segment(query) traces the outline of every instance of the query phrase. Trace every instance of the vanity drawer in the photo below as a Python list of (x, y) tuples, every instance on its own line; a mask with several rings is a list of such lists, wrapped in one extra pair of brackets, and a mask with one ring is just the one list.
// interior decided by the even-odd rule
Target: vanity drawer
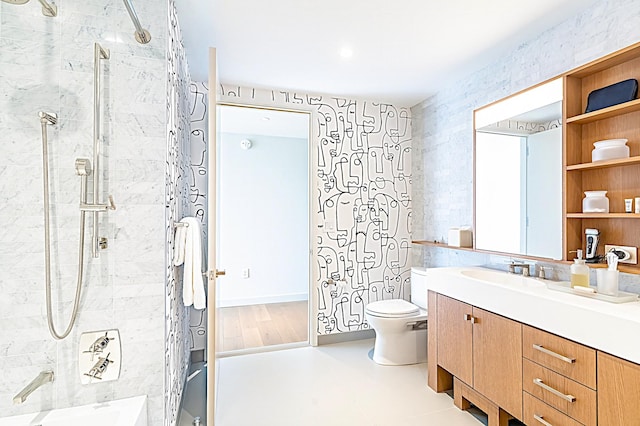
[(596, 351), (590, 348), (544, 331), (525, 325), (523, 329), (523, 353), (524, 357), (591, 388), (596, 390)]
[(587, 426), (596, 426), (596, 391), (589, 388), (550, 370), (524, 358), (523, 363), (523, 390), (556, 409)]
[(580, 423), (572, 419), (566, 415), (553, 408), (529, 394), (523, 391), (523, 399), (524, 423), (529, 426), (582, 426)]

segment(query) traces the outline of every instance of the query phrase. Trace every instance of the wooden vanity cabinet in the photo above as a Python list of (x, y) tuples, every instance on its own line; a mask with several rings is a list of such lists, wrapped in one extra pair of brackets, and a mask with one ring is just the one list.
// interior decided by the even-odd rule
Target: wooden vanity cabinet
[(473, 327), (471, 321), (473, 310), (472, 306), (454, 299), (437, 294), (437, 340), (438, 366), (442, 368), (468, 385), (473, 387)]
[(598, 426), (640, 426), (640, 365), (618, 358), (602, 352), (598, 352), (597, 359), (598, 367), (597, 371), (598, 389)]
[(489, 415), (489, 426), (507, 426), (510, 415), (531, 426), (640, 426), (640, 365), (608, 354), (559, 336), (501, 316), (429, 290), (428, 299), (428, 321), (429, 325), (428, 350), (428, 386), (438, 392), (454, 388), (454, 405), (463, 410), (474, 404)]
[[(574, 421), (584, 426), (596, 426), (597, 420), (596, 403), (597, 399), (596, 386), (596, 350), (553, 334), (527, 325), (523, 325), (523, 369), (524, 373), (523, 386), (525, 402), (529, 398), (529, 405), (536, 408), (528, 411), (525, 406), (525, 423), (534, 425), (540, 422), (533, 416), (544, 417), (543, 413), (547, 413), (547, 421), (551, 424), (570, 424)], [(549, 421), (549, 418), (563, 419), (555, 422)], [(554, 411), (559, 411), (563, 416), (559, 416)]]
[[(437, 338), (436, 353), (438, 374), (442, 374), (442, 369), (461, 381), (474, 391), (514, 417), (522, 420), (522, 325), (517, 322), (442, 295), (438, 294), (430, 298), (436, 297), (436, 312), (429, 311), (429, 318), (436, 316), (434, 323), (429, 320), (430, 328), (435, 322), (437, 330)], [(431, 380), (429, 385), (437, 391), (442, 391)], [(429, 353), (430, 360), (435, 354)], [(430, 372), (437, 371), (430, 367)]]

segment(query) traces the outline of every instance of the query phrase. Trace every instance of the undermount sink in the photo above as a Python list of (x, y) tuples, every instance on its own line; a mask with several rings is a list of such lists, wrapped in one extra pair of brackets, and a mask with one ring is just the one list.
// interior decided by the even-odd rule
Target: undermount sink
[(520, 275), (516, 275), (504, 272), (485, 269), (469, 269), (461, 271), (461, 274), (467, 277), (491, 283), (511, 286), (532, 287), (544, 287), (545, 283), (537, 279), (530, 277), (525, 277)]

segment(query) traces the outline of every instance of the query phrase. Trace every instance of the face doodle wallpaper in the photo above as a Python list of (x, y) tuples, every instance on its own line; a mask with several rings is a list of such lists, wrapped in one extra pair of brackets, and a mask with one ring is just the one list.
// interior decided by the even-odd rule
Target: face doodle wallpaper
[[(411, 117), (409, 108), (380, 103), (322, 95), (310, 95), (291, 92), (250, 88), (221, 84), (218, 88), (218, 101), (222, 102), (310, 112), (311, 121), (312, 183), (313, 268), (312, 287), (315, 294), (310, 296), (314, 304), (315, 328), (318, 335), (368, 329), (364, 314), (367, 303), (379, 300), (397, 298), (409, 299), (412, 200), (411, 202)], [(202, 93), (207, 87), (200, 83), (192, 83), (192, 93)], [(197, 188), (197, 193), (206, 197), (206, 188)]]

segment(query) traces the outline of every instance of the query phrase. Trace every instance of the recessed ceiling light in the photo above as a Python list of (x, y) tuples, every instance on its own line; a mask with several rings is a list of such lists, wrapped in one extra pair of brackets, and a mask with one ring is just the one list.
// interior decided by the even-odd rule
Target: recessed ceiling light
[(343, 47), (340, 51), (340, 56), (343, 58), (349, 58), (353, 56), (353, 52), (351, 48), (347, 47)]

